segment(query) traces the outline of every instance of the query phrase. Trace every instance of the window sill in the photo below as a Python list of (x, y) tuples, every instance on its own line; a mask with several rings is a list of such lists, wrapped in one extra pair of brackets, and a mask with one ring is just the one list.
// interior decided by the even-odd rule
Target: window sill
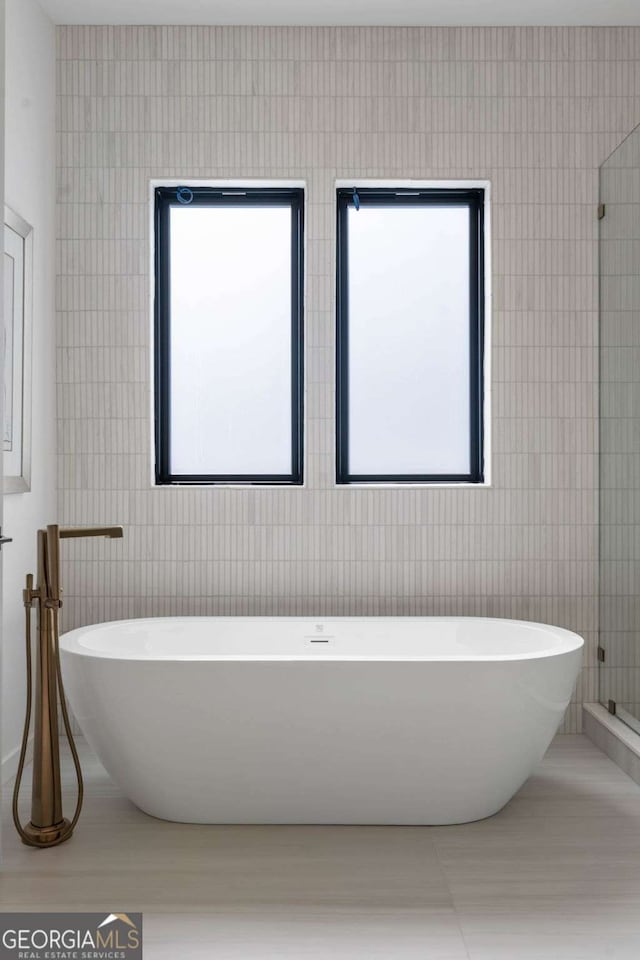
[(270, 490), (302, 490), (308, 487), (305, 483), (230, 483), (212, 483), (206, 484), (184, 483), (174, 483), (160, 484), (152, 482), (150, 486), (152, 490), (213, 490), (217, 489), (232, 490), (255, 490), (259, 489)]
[(490, 482), (474, 483), (470, 482), (448, 483), (381, 483), (338, 483), (334, 484), (334, 489), (364, 489), (368, 490), (387, 489), (399, 490), (408, 489), (419, 489), (423, 490), (430, 489), (491, 489), (494, 485)]

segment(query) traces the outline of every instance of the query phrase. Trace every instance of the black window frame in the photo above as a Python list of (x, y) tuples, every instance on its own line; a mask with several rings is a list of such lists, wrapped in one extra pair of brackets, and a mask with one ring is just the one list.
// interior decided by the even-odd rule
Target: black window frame
[[(155, 186), (154, 207), (154, 267), (155, 273), (154, 328), (155, 485), (222, 485), (235, 484), (268, 485), (303, 485), (304, 375), (304, 321), (303, 308), (304, 286), (304, 188), (230, 186), (214, 187), (189, 184), (183, 186)], [(204, 206), (290, 206), (292, 215), (291, 246), (291, 450), (291, 472), (286, 474), (173, 474), (170, 468), (171, 432), (170, 281), (170, 208), (186, 204)]]
[[(483, 188), (433, 188), (342, 187), (337, 190), (336, 337), (336, 484), (452, 484), (459, 483), (484, 484), (484, 347), (485, 325), (484, 267), (484, 214), (485, 192)], [(348, 211), (350, 207), (404, 205), (458, 205), (468, 207), (470, 212), (469, 270), (470, 274), (470, 472), (465, 474), (351, 474), (348, 465), (349, 443), (349, 337)]]

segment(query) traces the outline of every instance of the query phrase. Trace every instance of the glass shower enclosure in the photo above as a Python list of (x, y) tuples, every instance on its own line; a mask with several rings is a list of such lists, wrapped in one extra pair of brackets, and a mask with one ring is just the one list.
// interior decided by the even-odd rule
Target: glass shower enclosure
[(600, 168), (599, 244), (600, 292), (599, 352), (600, 362), (600, 391), (599, 442), (600, 458), (599, 509), (599, 702), (640, 734), (640, 126), (624, 140)]

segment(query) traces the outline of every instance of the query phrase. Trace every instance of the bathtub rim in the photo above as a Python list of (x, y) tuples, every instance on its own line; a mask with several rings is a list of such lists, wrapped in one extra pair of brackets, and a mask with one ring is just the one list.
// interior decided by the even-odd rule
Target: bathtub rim
[[(144, 663), (246, 662), (263, 663), (317, 663), (321, 662), (386, 663), (495, 663), (543, 660), (582, 651), (585, 646), (584, 637), (565, 628), (540, 622), (497, 617), (413, 616), (345, 616), (341, 617), (279, 616), (213, 616), (175, 616), (128, 618), (85, 625), (63, 633), (60, 637), (60, 649), (63, 654), (97, 660)], [(423, 622), (431, 624), (461, 622), (497, 623), (536, 630), (555, 640), (555, 645), (518, 653), (477, 653), (429, 655), (336, 654), (334, 650), (300, 654), (225, 654), (181, 653), (177, 650), (171, 653), (112, 652), (107, 649), (90, 648), (82, 644), (82, 638), (103, 628), (169, 621), (183, 623), (208, 621), (241, 623), (296, 621), (302, 623), (345, 623), (373, 621), (389, 623)]]

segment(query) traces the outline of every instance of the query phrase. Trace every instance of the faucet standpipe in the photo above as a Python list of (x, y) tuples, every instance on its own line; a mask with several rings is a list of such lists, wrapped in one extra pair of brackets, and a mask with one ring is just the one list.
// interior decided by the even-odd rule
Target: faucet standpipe
[[(59, 653), (58, 612), (62, 605), (62, 590), (60, 586), (60, 539), (101, 536), (120, 539), (123, 535), (123, 527), (60, 528), (57, 524), (38, 531), (37, 579), (39, 584), (34, 588), (34, 575), (27, 574), (23, 597), (25, 610), (26, 663), (27, 683), (25, 724), (13, 796), (13, 818), (17, 831), (25, 844), (40, 848), (55, 846), (67, 840), (72, 834), (81, 812), (83, 799), (83, 780), (78, 754), (73, 737), (64, 694)], [(38, 652), (36, 667), (35, 711), (31, 819), (24, 827), (20, 821), (18, 807), (19, 794), (25, 762), (31, 722), (32, 700), (31, 609), (37, 607)], [(78, 787), (76, 808), (71, 821), (64, 817), (62, 810), (58, 723), (58, 697), (63, 721), (74, 763)]]

